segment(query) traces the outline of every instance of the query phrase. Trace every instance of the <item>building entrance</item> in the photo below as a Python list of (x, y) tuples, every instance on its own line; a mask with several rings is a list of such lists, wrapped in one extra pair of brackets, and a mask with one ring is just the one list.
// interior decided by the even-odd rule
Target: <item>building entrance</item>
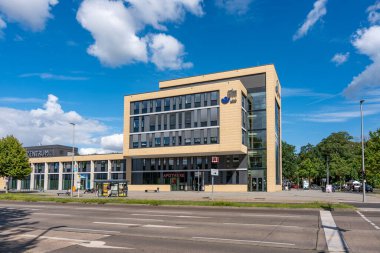
[(252, 177), (250, 181), (249, 190), (250, 191), (265, 191), (265, 178), (261, 177)]

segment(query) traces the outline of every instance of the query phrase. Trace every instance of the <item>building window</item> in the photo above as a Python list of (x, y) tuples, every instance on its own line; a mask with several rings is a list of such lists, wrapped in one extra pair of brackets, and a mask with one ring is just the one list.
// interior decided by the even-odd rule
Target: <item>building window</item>
[(177, 101), (176, 97), (174, 97), (170, 100), (172, 101), (172, 106), (173, 110), (176, 110), (177, 106), (177, 102), (176, 104)]
[(170, 109), (170, 100), (172, 99), (168, 98), (165, 98), (164, 101), (164, 109), (165, 111), (169, 111)]
[(175, 113), (171, 113), (170, 116), (170, 129), (175, 129), (176, 127), (176, 115)]
[(185, 145), (191, 145), (191, 131), (185, 131)]
[(153, 109), (154, 107), (154, 102), (155, 101), (151, 100), (149, 102), (149, 112), (151, 113), (155, 110)]
[(138, 117), (134, 117), (133, 120), (133, 131), (135, 132), (139, 132), (139, 118)]
[(147, 134), (141, 134), (141, 147), (143, 148), (147, 147)]
[(156, 112), (161, 112), (162, 104), (162, 100), (161, 99), (157, 99), (156, 102)]
[(218, 124), (218, 108), (211, 108), (210, 111), (210, 125), (213, 126), (217, 126)]
[(156, 147), (161, 146), (161, 137), (156, 137), (155, 140), (155, 145)]
[(185, 107), (186, 109), (191, 108), (191, 97), (193, 96), (189, 95), (186, 95), (185, 98)]
[(133, 102), (134, 108), (134, 114), (139, 114), (139, 106), (140, 102), (135, 102), (134, 104)]
[(202, 94), (203, 102), (203, 106), (207, 106), (208, 105), (209, 93), (204, 93)]
[(142, 113), (147, 113), (148, 105), (148, 101), (142, 101)]
[(163, 142), (164, 146), (169, 146), (170, 144), (170, 137), (164, 137), (164, 138)]
[(206, 127), (207, 125), (207, 119), (208, 121), (207, 113), (207, 109), (201, 109), (200, 112), (201, 110), (200, 122), (200, 126), (202, 127)]
[(195, 130), (194, 131), (194, 144), (201, 144), (201, 130), (199, 129)]
[(195, 94), (194, 99), (195, 99), (194, 103), (194, 107), (200, 107), (201, 105), (201, 94)]
[(150, 131), (155, 131), (156, 119), (156, 115), (151, 115), (150, 118)]
[(211, 130), (210, 133), (210, 143), (213, 144), (217, 144), (218, 142), (218, 129), (209, 129)]
[(181, 129), (182, 127), (182, 120), (183, 116), (182, 118), (182, 112), (179, 112), (178, 115), (178, 128)]
[(212, 92), (211, 93), (211, 103), (212, 107), (213, 105), (217, 105), (218, 101), (218, 96), (216, 91)]
[(186, 111), (185, 114), (185, 128), (191, 128), (191, 113), (190, 111)]

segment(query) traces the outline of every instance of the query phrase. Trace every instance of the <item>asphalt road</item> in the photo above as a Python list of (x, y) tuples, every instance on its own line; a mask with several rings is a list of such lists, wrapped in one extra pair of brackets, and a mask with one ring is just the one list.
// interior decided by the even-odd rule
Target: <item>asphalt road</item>
[(344, 250), (351, 252), (379, 252), (380, 232), (380, 212), (375, 210), (365, 211), (341, 211), (297, 210), (246, 208), (174, 207), (94, 205), (42, 203), (0, 202), (0, 252), (149, 252), (216, 252), (220, 253), (229, 252), (327, 252), (336, 245), (344, 245)]

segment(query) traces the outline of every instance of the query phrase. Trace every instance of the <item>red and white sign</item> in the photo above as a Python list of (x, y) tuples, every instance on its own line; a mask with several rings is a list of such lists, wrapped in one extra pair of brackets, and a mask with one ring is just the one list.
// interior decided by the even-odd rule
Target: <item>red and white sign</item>
[(219, 163), (219, 157), (213, 156), (211, 161), (213, 162), (211, 163)]

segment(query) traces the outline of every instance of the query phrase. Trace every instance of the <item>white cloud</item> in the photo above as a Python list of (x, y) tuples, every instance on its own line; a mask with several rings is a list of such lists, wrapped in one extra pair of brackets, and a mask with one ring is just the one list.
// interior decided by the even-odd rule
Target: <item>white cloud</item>
[(33, 31), (39, 31), (43, 30), (48, 19), (53, 17), (50, 12), (52, 7), (58, 4), (58, 0), (0, 0), (0, 12), (4, 15), (7, 22), (13, 22), (21, 24), (24, 27)]
[(37, 98), (28, 98), (10, 97), (0, 97), (0, 102), (7, 103), (43, 103), (44, 101), (43, 99)]
[(371, 24), (378, 24), (380, 21), (380, 13), (378, 12), (380, 9), (380, 1), (377, 1), (375, 4), (369, 7), (368, 6), (367, 12), (369, 13), (368, 18)]
[(299, 88), (289, 88), (283, 87), (281, 91), (282, 91), (282, 97), (307, 97), (326, 98), (330, 98), (335, 96), (336, 95), (326, 93), (316, 92), (309, 89)]
[(250, 5), (253, 1), (254, 0), (216, 0), (215, 3), (217, 7), (225, 9), (228, 14), (235, 14), (242, 15), (248, 12)]
[(100, 143), (102, 147), (102, 148), (110, 150), (117, 150), (121, 152), (123, 148), (123, 134), (115, 134), (111, 135), (102, 137)]
[(78, 76), (74, 76), (60, 75), (49, 73), (27, 73), (19, 76), (19, 77), (23, 78), (34, 77), (38, 77), (41, 79), (51, 80), (68, 81), (81, 81), (90, 79), (88, 77)]
[(7, 25), (6, 24), (4, 20), (3, 20), (1, 16), (0, 17), (0, 39), (3, 35), (3, 29), (5, 29)]
[(177, 40), (173, 37), (168, 35), (162, 34), (155, 34), (150, 37), (149, 47), (152, 53), (151, 60), (157, 67), (157, 68), (161, 70), (168, 69), (175, 69), (173, 70), (179, 69), (188, 68), (192, 67), (192, 63), (185, 62), (183, 61), (184, 51), (184, 46)]
[(312, 9), (308, 14), (306, 19), (302, 25), (293, 36), (293, 40), (296, 40), (301, 38), (305, 36), (308, 32), (315, 24), (317, 21), (327, 13), (326, 6), (328, 0), (317, 0), (314, 4)]
[(355, 76), (351, 82), (348, 86), (344, 91), (344, 95), (351, 98), (361, 96), (371, 95), (371, 90), (380, 87), (380, 27), (376, 25), (369, 28), (359, 29), (356, 33), (352, 43), (357, 49), (359, 53), (367, 55), (373, 62), (364, 69), (359, 75)]
[(72, 145), (72, 133), (73, 128), (69, 122), (75, 123), (75, 145), (84, 148), (93, 148), (99, 150), (106, 150), (110, 152), (114, 152), (122, 150), (119, 135), (107, 135), (108, 129), (104, 124), (96, 120), (86, 118), (74, 111), (65, 112), (60, 105), (57, 97), (53, 95), (49, 95), (47, 100), (43, 107), (31, 110), (22, 110), (6, 107), (0, 107), (0, 138), (9, 135), (13, 135), (21, 141), (26, 146), (34, 146), (40, 143), (44, 145), (57, 144), (68, 145)]
[(152, 0), (117, 0), (113, 1), (105, 0), (84, 0), (81, 5), (77, 13), (77, 20), (82, 26), (91, 33), (95, 41), (87, 50), (88, 53), (98, 58), (104, 66), (116, 67), (138, 62), (148, 63), (149, 61), (155, 64), (160, 69), (176, 69), (189, 66), (182, 60), (184, 53), (184, 49), (182, 44), (175, 39), (176, 43), (170, 43), (175, 48), (169, 48), (169, 44), (164, 46), (165, 52), (177, 52), (178, 54), (174, 56), (172, 54), (164, 53), (160, 56), (167, 57), (159, 61), (149, 52), (158, 53), (157, 49), (151, 49), (147, 48), (152, 44), (150, 39), (160, 35), (154, 35), (144, 36), (143, 33), (148, 25), (157, 30), (167, 30), (164, 22), (181, 22), (184, 18), (187, 11), (198, 16), (203, 15), (202, 5), (202, 0), (162, 0), (158, 1)]
[(348, 60), (350, 53), (348, 52), (344, 53), (345, 54), (341, 53), (337, 53), (332, 57), (331, 61), (335, 63), (336, 65), (337, 66), (338, 66), (344, 63)]

